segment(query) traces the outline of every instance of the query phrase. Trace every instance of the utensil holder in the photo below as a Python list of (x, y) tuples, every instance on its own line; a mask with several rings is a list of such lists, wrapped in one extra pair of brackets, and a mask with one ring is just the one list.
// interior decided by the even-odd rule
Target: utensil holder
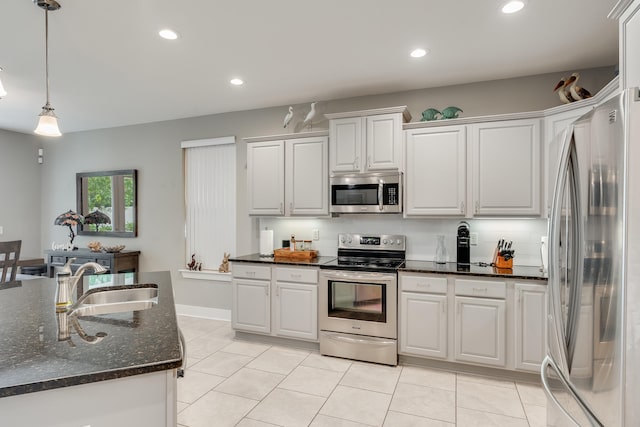
[(495, 265), (497, 268), (512, 269), (513, 265), (513, 258), (506, 260), (500, 255), (498, 255), (496, 259)]

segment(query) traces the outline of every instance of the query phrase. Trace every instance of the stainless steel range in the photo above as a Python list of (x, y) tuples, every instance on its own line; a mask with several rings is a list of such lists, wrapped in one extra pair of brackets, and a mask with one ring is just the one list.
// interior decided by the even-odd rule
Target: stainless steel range
[(405, 264), (405, 235), (339, 234), (338, 259), (321, 266), (319, 288), (319, 306), (320, 350), (321, 354), (392, 365), (397, 365), (397, 269)]

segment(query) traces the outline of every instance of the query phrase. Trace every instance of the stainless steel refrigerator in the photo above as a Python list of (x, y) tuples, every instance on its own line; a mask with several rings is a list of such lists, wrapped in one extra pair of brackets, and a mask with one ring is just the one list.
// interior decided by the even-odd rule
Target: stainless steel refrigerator
[(638, 232), (640, 220), (639, 210), (640, 166), (638, 147), (640, 143), (640, 104), (637, 88), (624, 91), (606, 101), (574, 122), (565, 130), (561, 139), (559, 164), (549, 222), (548, 346), (541, 370), (542, 381), (547, 397), (547, 424), (551, 426), (640, 426), (640, 394), (640, 290)]

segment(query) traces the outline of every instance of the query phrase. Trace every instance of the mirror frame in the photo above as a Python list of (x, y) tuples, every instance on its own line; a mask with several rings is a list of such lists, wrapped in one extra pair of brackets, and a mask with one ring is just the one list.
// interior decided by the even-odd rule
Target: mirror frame
[(83, 224), (77, 224), (77, 235), (99, 236), (112, 237), (137, 237), (138, 223), (137, 192), (137, 169), (129, 169), (127, 170), (118, 170), (91, 172), (76, 173), (76, 184), (77, 212), (83, 216), (87, 214), (83, 212), (83, 206), (84, 202), (82, 184), (84, 178), (104, 176), (132, 175), (133, 181), (133, 206), (134, 210), (133, 217), (134, 222), (133, 231), (93, 231), (89, 230), (89, 225), (85, 231)]

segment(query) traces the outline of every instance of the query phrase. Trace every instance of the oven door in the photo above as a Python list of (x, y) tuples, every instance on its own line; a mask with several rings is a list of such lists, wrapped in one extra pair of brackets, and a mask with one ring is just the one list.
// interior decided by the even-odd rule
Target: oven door
[(321, 330), (397, 339), (397, 279), (395, 273), (384, 273), (320, 270), (319, 307), (319, 325)]

